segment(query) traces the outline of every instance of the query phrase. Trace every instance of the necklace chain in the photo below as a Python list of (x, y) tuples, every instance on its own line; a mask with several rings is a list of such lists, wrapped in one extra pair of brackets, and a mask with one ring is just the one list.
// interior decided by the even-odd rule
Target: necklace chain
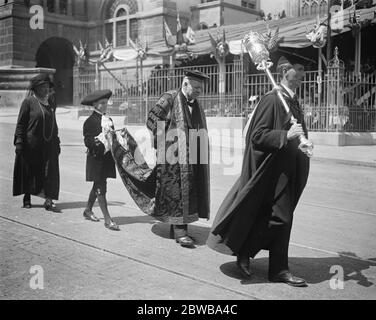
[(42, 113), (43, 119), (43, 137), (46, 142), (50, 142), (51, 141), (54, 130), (55, 120), (55, 115), (53, 110), (51, 108), (52, 118), (52, 125), (50, 135), (48, 139), (46, 136), (46, 124), (45, 113), (43, 109), (41, 101), (34, 95), (38, 103)]

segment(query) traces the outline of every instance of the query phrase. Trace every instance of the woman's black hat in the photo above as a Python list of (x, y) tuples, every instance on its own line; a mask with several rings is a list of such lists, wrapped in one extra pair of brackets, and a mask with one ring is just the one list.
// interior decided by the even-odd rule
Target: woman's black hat
[(38, 74), (37, 76), (33, 77), (30, 81), (29, 89), (32, 90), (41, 85), (45, 84), (49, 84), (50, 88), (52, 84), (52, 83), (50, 78), (48, 74)]

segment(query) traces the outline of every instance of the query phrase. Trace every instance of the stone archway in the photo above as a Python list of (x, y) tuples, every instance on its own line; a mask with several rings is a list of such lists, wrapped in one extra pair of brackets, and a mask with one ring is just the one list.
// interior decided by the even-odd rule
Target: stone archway
[(57, 70), (54, 76), (54, 81), (56, 96), (56, 98), (58, 105), (72, 105), (73, 101), (73, 77), (74, 55), (72, 44), (69, 40), (57, 37), (53, 37), (44, 41), (39, 48), (36, 55), (36, 67), (52, 68)]

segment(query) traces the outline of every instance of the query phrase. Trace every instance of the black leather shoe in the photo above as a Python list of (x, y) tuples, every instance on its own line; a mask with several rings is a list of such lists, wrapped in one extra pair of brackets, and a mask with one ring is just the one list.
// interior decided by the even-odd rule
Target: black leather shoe
[(119, 227), (115, 222), (111, 221), (108, 223), (106, 223), (104, 224), (107, 229), (114, 231), (120, 231), (120, 228)]
[(97, 218), (92, 211), (89, 211), (85, 210), (83, 214), (84, 218), (91, 221), (95, 222), (99, 222), (101, 220)]
[(50, 211), (54, 211), (56, 210), (56, 206), (54, 202), (50, 199), (46, 199), (45, 204), (44, 202), (44, 206), (45, 210)]
[(170, 239), (174, 239), (175, 237), (174, 227), (172, 224), (170, 227)]
[(188, 236), (183, 236), (185, 237), (176, 238), (176, 242), (180, 244), (182, 247), (191, 248), (195, 248), (195, 245), (193, 239)]
[(31, 202), (29, 202), (25, 201), (23, 204), (23, 208), (30, 209), (32, 208)]
[(285, 283), (291, 286), (298, 287), (307, 287), (307, 284), (305, 280), (304, 279), (293, 276), (290, 272), (287, 271), (276, 275), (270, 276), (269, 275), (269, 280), (270, 282), (279, 283)]
[(250, 266), (249, 259), (241, 259), (238, 257), (236, 262), (237, 266), (241, 273), (244, 277), (249, 278), (253, 275), (252, 274), (250, 271)]

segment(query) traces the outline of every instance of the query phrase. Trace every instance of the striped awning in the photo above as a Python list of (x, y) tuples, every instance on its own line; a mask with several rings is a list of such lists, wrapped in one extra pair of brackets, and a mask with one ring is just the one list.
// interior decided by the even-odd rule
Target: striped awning
[[(267, 22), (271, 30), (275, 30), (279, 26), (279, 36), (284, 38), (279, 44), (280, 47), (293, 48), (304, 48), (313, 45), (306, 37), (307, 32), (313, 28), (316, 23), (317, 15), (305, 16), (294, 18), (286, 18), (278, 20), (271, 20)], [(243, 38), (250, 30), (261, 33), (267, 33), (267, 24), (263, 21), (258, 21), (247, 23), (220, 27), (226, 31), (226, 39), (230, 45), (230, 49), (233, 54), (240, 54), (241, 42)], [(209, 54), (214, 51), (209, 36), (209, 31), (215, 38), (217, 33), (217, 29), (209, 29), (205, 30), (196, 31), (196, 44), (188, 46), (188, 50), (195, 54), (202, 55)], [(353, 11), (345, 8), (342, 13), (337, 16), (338, 25), (344, 25), (341, 29), (332, 32), (332, 37), (351, 30), (349, 23), (349, 19)], [(364, 21), (368, 20), (375, 24), (375, 7), (364, 9), (358, 9), (356, 13), (360, 15), (360, 21)], [(152, 51), (166, 51), (166, 46), (164, 40), (160, 40), (150, 45)], [(320, 18), (321, 22), (325, 22), (326, 16)]]

